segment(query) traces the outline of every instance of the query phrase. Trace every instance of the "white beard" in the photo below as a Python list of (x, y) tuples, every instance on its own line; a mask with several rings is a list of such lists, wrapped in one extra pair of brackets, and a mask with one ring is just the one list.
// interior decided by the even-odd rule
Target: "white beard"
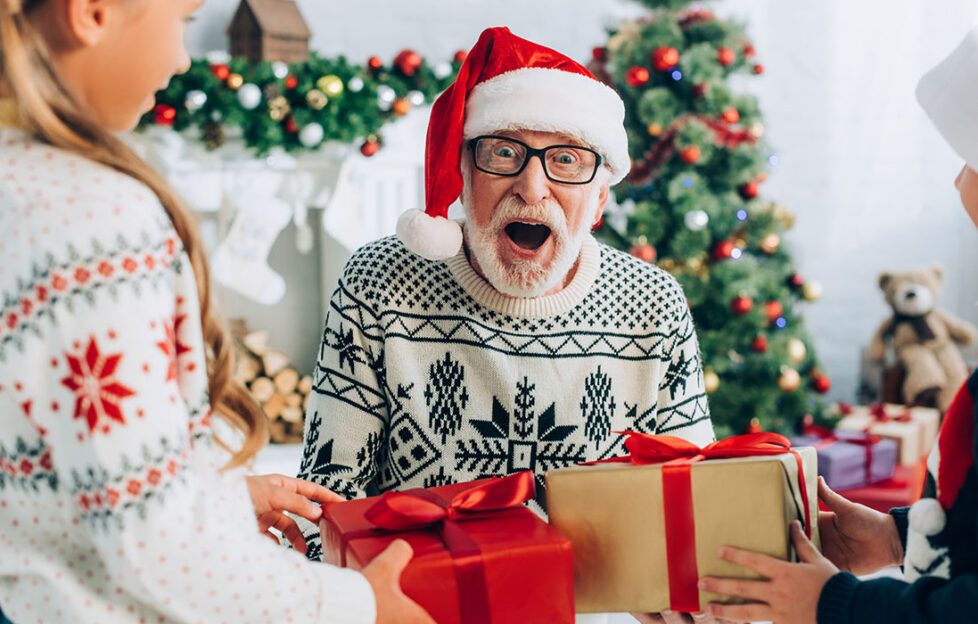
[[(547, 199), (530, 206), (514, 195), (508, 195), (496, 206), (490, 223), (484, 229), (478, 226), (466, 207), (465, 233), (470, 252), (487, 280), (498, 292), (514, 297), (528, 298), (539, 296), (554, 288), (570, 273), (578, 259), (585, 240), (590, 233), (586, 223), (581, 226), (577, 232), (569, 232), (564, 213), (556, 199)], [(504, 227), (509, 221), (521, 218), (536, 219), (550, 228), (554, 253), (550, 262), (545, 265), (535, 260), (504, 261), (500, 252), (501, 241), (505, 240)]]

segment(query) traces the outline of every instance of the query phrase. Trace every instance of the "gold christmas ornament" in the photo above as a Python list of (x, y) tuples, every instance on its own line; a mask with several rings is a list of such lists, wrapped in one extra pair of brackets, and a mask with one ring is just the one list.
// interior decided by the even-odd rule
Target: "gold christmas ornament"
[(308, 105), (315, 110), (321, 110), (328, 104), (328, 98), (325, 93), (317, 89), (313, 89), (307, 93), (306, 98)]
[(637, 40), (641, 32), (641, 27), (635, 20), (626, 20), (619, 24), (617, 32), (609, 38), (606, 47), (610, 52), (615, 52), (621, 48), (626, 43)]
[(803, 284), (802, 289), (802, 297), (807, 301), (812, 302), (818, 300), (822, 294), (823, 288), (818, 282), (808, 281)]
[(720, 380), (717, 374), (709, 369), (704, 370), (704, 388), (707, 393), (713, 393), (718, 389)]
[(649, 134), (654, 137), (657, 137), (662, 134), (663, 130), (663, 126), (658, 123), (652, 123), (647, 126), (647, 130)]
[(236, 90), (240, 88), (244, 83), (243, 77), (239, 74), (230, 74), (227, 80), (227, 84), (231, 89)]
[(291, 111), (291, 109), (287, 99), (283, 96), (279, 96), (269, 101), (269, 114), (272, 119), (276, 121), (282, 121)]
[(327, 75), (317, 79), (316, 86), (328, 96), (335, 97), (341, 94), (344, 89), (344, 85), (342, 79), (335, 75)]
[(744, 238), (740, 237), (736, 238), (734, 238), (732, 242), (733, 242), (734, 246), (741, 249), (745, 249), (746, 247), (746, 242)]
[(778, 235), (774, 233), (769, 233), (763, 237), (760, 243), (760, 247), (766, 254), (772, 254), (776, 252), (780, 244), (780, 239)]
[(794, 223), (794, 216), (792, 212), (782, 205), (776, 204), (772, 206), (773, 217), (784, 225), (784, 229), (790, 229)]
[(691, 270), (695, 271), (699, 271), (703, 266), (703, 260), (701, 256), (697, 256), (689, 259), (686, 264)]
[(764, 125), (760, 122), (755, 122), (749, 126), (748, 131), (753, 138), (758, 139), (762, 138), (765, 133), (765, 129)]
[(658, 263), (659, 267), (668, 272), (673, 272), (676, 268), (676, 262), (671, 258), (665, 258)]
[(803, 361), (807, 354), (807, 350), (804, 342), (796, 338), (790, 338), (787, 344), (787, 353), (789, 358), (795, 363), (799, 363)]
[(798, 389), (801, 380), (800, 375), (795, 369), (788, 367), (783, 367), (782, 370), (781, 375), (778, 380), (778, 384), (780, 389), (785, 392), (793, 392)]

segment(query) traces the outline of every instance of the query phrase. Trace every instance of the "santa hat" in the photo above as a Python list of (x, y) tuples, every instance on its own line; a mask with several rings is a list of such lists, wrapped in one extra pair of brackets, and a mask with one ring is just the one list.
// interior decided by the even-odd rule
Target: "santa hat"
[(959, 46), (946, 58), (922, 77), (916, 88), (917, 99), (944, 138), (971, 169), (978, 171), (978, 28), (969, 32)]
[(425, 168), (426, 211), (411, 210), (400, 216), (396, 232), (408, 249), (433, 261), (453, 257), (461, 249), (462, 233), (459, 224), (447, 218), (448, 208), (459, 197), (463, 184), (460, 169), (463, 141), (483, 134), (516, 129), (563, 133), (577, 138), (600, 153), (611, 171), (612, 185), (624, 178), (630, 167), (624, 120), (624, 105), (618, 94), (581, 65), (558, 52), (515, 36), (505, 27), (486, 29), (462, 63), (455, 82), (437, 100), (433, 107), (427, 133)]

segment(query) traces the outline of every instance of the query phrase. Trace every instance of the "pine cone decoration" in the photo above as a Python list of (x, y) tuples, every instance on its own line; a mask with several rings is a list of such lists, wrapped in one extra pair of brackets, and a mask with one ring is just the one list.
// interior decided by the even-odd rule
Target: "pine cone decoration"
[(202, 137), (208, 149), (214, 150), (222, 146), (225, 142), (226, 138), (223, 124), (212, 122), (205, 125), (202, 130)]

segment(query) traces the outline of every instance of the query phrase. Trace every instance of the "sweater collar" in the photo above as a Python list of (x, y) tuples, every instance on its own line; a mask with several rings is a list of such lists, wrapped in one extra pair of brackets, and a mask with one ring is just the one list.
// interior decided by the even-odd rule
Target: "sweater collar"
[(589, 292), (599, 273), (601, 258), (600, 250), (593, 236), (587, 236), (583, 244), (576, 272), (571, 282), (559, 292), (551, 295), (528, 298), (512, 297), (499, 292), (473, 269), (463, 249), (446, 261), (448, 268), (467, 294), (482, 306), (505, 315), (517, 317), (549, 317), (566, 312), (581, 302)]

